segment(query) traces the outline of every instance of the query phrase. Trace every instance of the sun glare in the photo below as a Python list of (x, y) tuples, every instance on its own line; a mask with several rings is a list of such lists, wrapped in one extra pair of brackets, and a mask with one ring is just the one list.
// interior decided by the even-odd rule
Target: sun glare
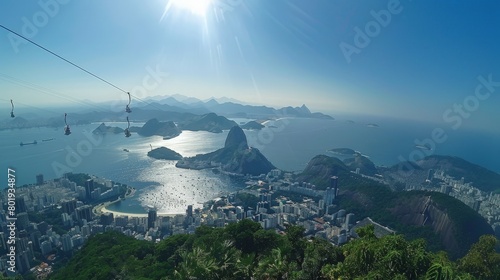
[(201, 16), (205, 16), (207, 9), (210, 4), (211, 0), (172, 0), (172, 6), (174, 7), (183, 9), (188, 10), (192, 13)]

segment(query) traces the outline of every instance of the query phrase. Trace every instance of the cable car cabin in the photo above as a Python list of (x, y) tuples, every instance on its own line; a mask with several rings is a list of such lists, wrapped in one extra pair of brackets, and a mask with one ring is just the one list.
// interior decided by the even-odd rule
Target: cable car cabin
[(131, 136), (131, 134), (128, 128), (124, 130), (125, 135), (127, 138)]
[(68, 126), (66, 126), (64, 130), (65, 130), (65, 135), (70, 135), (71, 134), (70, 127)]

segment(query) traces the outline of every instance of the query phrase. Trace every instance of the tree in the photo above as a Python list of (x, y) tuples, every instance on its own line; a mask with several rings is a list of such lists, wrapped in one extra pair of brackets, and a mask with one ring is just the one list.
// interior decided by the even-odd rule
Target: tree
[(451, 280), (455, 279), (454, 276), (454, 272), (451, 266), (441, 263), (434, 263), (429, 269), (426, 274), (425, 279), (428, 280)]
[(272, 250), (270, 254), (264, 258), (259, 262), (254, 275), (255, 279), (262, 280), (269, 280), (274, 279), (278, 280), (283, 279), (290, 279), (290, 274), (298, 269), (297, 268), (296, 264), (287, 260), (285, 256), (283, 256), (280, 247)]
[(500, 275), (500, 255), (495, 250), (495, 248), (499, 242), (493, 235), (485, 235), (480, 237), (479, 241), (473, 245), (467, 254), (463, 258), (458, 261), (458, 270), (465, 273), (468, 273), (479, 279), (494, 279)]
[(267, 230), (261, 229), (257, 231), (256, 231), (253, 235), (255, 250), (256, 254), (263, 254), (270, 251), (278, 246), (278, 245), (281, 240), (280, 241), (280, 236), (273, 231), (275, 230)]
[(291, 225), (286, 228), (286, 237), (290, 244), (291, 248), (291, 260), (298, 262), (296, 263), (301, 263), (304, 257), (304, 251), (306, 243), (304, 242), (307, 242), (303, 239), (304, 231), (305, 233), (305, 229), (303, 226)]
[(356, 233), (358, 234), (359, 238), (376, 238), (375, 233), (375, 228), (373, 224), (369, 224), (369, 225), (356, 229)]
[(319, 279), (321, 276), (321, 270), (324, 265), (329, 264), (336, 264), (343, 260), (343, 256), (342, 251), (339, 247), (335, 247), (330, 243), (323, 239), (313, 239), (312, 242), (308, 242), (306, 246), (304, 257), (304, 262), (303, 260), (301, 270), (299, 273), (301, 279)]
[(217, 279), (218, 266), (215, 259), (207, 252), (200, 248), (196, 247), (191, 253), (185, 250), (179, 253), (182, 259), (177, 268), (174, 272), (174, 276), (178, 279), (184, 279), (188, 280), (195, 279), (205, 279), (209, 280), (213, 279)]
[(182, 234), (178, 234), (163, 240), (156, 245), (155, 252), (157, 257), (159, 261), (167, 261), (170, 257), (174, 255), (174, 254), (178, 248), (185, 244), (185, 243), (189, 237), (189, 235)]
[(248, 219), (244, 219), (237, 223), (230, 224), (224, 229), (229, 238), (235, 241), (235, 246), (244, 253), (249, 253), (255, 251), (254, 237), (254, 233), (261, 229), (262, 229), (261, 225)]
[(402, 235), (390, 235), (377, 239), (373, 234), (373, 228), (368, 226), (357, 231), (361, 233), (362, 238), (356, 239), (341, 247), (345, 259), (338, 258), (341, 262), (334, 265), (326, 265), (321, 271), (324, 277), (330, 279), (336, 279), (340, 277), (350, 279), (360, 278), (373, 279), (418, 279), (425, 274), (430, 265), (430, 258), (429, 253), (425, 251), (425, 241), (421, 240), (417, 240), (410, 242), (406, 241)]

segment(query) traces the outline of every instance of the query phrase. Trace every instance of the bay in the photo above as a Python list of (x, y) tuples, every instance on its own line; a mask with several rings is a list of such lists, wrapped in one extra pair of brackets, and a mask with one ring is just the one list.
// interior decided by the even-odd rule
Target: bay
[[(223, 147), (228, 131), (219, 133), (184, 131), (176, 138), (165, 140), (158, 136), (144, 137), (134, 134), (128, 139), (121, 134), (98, 137), (90, 133), (101, 123), (95, 123), (90, 125), (72, 126), (72, 135), (64, 136), (63, 129), (45, 128), (19, 129), (0, 131), (0, 168), (6, 172), (8, 167), (16, 169), (17, 185), (34, 183), (36, 174), (43, 174), (45, 179), (58, 178), (63, 172), (87, 173), (133, 186), (137, 189), (137, 195), (107, 208), (118, 212), (144, 213), (147, 205), (158, 207), (159, 213), (183, 213), (189, 204), (196, 206), (223, 193), (231, 192), (243, 187), (243, 182), (222, 174), (215, 174), (210, 170), (189, 170), (175, 168), (175, 161), (157, 160), (147, 157), (147, 152), (153, 148), (165, 146), (185, 156), (207, 153)], [(415, 147), (415, 142), (430, 138), (437, 125), (384, 118), (351, 121), (347, 119), (329, 120), (288, 118), (267, 122), (265, 129), (258, 131), (245, 131), (250, 146), (256, 147), (278, 168), (289, 171), (302, 171), (313, 156), (320, 154), (333, 155), (326, 151), (333, 148), (349, 147), (366, 155), (378, 165), (394, 165), (402, 158), (409, 159), (410, 155), (417, 156), (423, 152)], [(499, 148), (497, 144), (500, 139), (498, 135), (462, 129), (457, 131), (445, 130), (447, 138), (443, 143), (436, 143), (433, 154), (451, 155), (458, 156), (497, 172), (500, 170)], [(19, 146), (20, 141), (30, 142), (37, 139), (37, 145)], [(125, 127), (126, 123), (106, 123), (106, 125)], [(246, 120), (237, 119), (238, 124)], [(7, 180), (1, 183), (5, 188)], [(375, 122), (377, 126), (367, 125)]]

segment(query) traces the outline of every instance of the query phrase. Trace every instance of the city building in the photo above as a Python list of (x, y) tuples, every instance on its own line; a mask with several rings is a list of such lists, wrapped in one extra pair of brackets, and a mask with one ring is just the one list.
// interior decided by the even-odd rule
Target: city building
[(147, 226), (149, 230), (149, 228), (154, 228), (155, 226), (155, 222), (157, 218), (157, 213), (156, 209), (150, 209), (148, 212)]
[(73, 200), (62, 200), (61, 203), (62, 211), (70, 215), (74, 212), (77, 207), (77, 203), (76, 199), (71, 199)]
[(88, 202), (89, 201), (92, 199), (92, 192), (93, 192), (95, 187), (94, 186), (94, 180), (92, 179), (88, 179), (85, 183), (85, 187), (84, 185), (85, 191), (85, 198)]
[(87, 222), (92, 220), (93, 216), (92, 211), (92, 206), (88, 205), (84, 205), (75, 209), (77, 220), (81, 223), (84, 221), (82, 220), (86, 220)]
[(73, 243), (71, 238), (72, 237), (67, 234), (65, 234), (61, 236), (62, 249), (64, 252), (68, 252), (72, 250), (73, 248)]
[(44, 178), (43, 174), (39, 174), (37, 175), (36, 176), (36, 185), (43, 185), (44, 183)]

